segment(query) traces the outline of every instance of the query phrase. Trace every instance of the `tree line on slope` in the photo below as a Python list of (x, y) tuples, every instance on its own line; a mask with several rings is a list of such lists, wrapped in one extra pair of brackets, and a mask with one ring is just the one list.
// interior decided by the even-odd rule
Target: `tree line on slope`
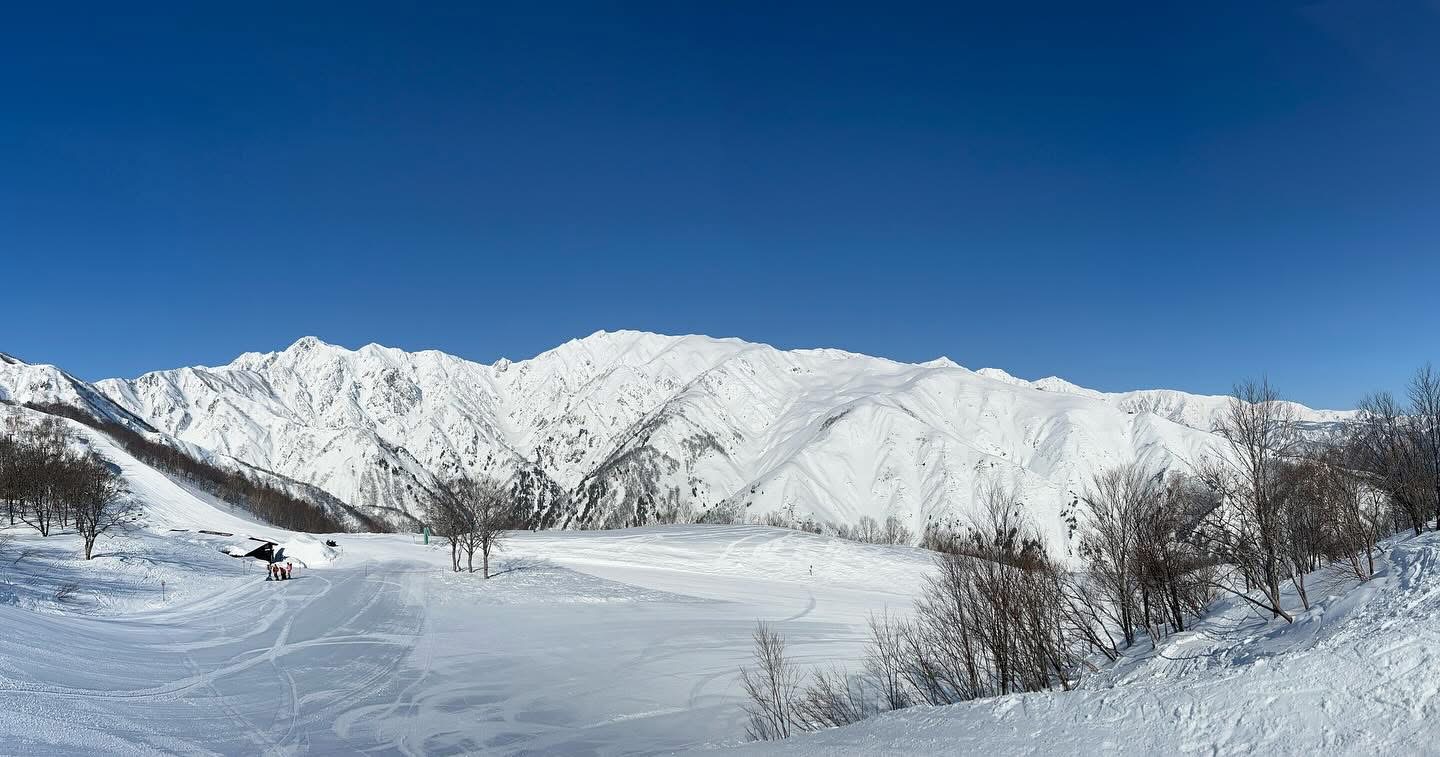
[(793, 661), (777, 628), (761, 623), (754, 632), (754, 665), (741, 671), (751, 738), (782, 739), (793, 733), (843, 725), (885, 710), (1073, 686), (1083, 674), (1147, 638), (1152, 642), (1188, 628), (1222, 592), (1239, 597), (1273, 619), (1294, 622), (1295, 608), (1286, 606), (1288, 583), (1303, 610), (1310, 609), (1308, 579), (1367, 581), (1374, 573), (1381, 540), (1399, 531), (1421, 533), (1432, 517), (1440, 530), (1440, 378), (1426, 365), (1410, 381), (1405, 406), (1386, 393), (1368, 396), (1340, 438), (1323, 445), (1303, 444), (1292, 409), (1266, 381), (1238, 384), (1216, 429), (1229, 453), (1180, 471), (1152, 470), (1134, 463), (1098, 473), (1079, 501), (1078, 568), (1059, 561), (1028, 517), (1018, 492), (992, 483), (981, 491), (975, 513), (963, 528), (929, 527), (921, 543), (939, 553), (909, 617), (872, 616), (866, 654), (856, 675), (841, 667), (806, 672)]
[[(83, 411), (66, 405), (30, 403), (25, 406), (49, 415), (65, 417), (102, 432), (137, 460), (181, 479), (227, 503), (238, 507), (266, 522), (288, 530), (312, 533), (334, 533), (348, 530), (345, 524), (323, 507), (236, 470), (227, 470), (195, 458), (182, 450), (150, 439), (121, 424), (97, 418)], [(356, 511), (352, 511), (364, 531), (387, 532), (387, 526)]]
[(59, 529), (72, 528), (82, 539), (84, 560), (92, 559), (98, 538), (133, 521), (139, 512), (117, 469), (92, 450), (80, 447), (67, 426), (58, 418), (44, 415), (38, 423), (27, 423), (18, 415), (7, 415), (0, 439), (0, 500), (4, 501), (10, 526), (22, 523), (46, 538)]
[[(914, 534), (898, 516), (888, 515), (883, 523), (868, 515), (861, 516), (855, 524), (822, 524), (810, 518), (801, 519), (796, 516), (792, 507), (785, 511), (772, 511), (761, 516), (745, 519), (737, 518), (735, 522), (798, 530), (816, 534), (826, 534), (838, 538), (867, 544), (886, 545), (906, 545), (914, 542)], [(714, 523), (723, 520), (712, 518), (701, 522)]]
[(882, 545), (907, 545), (915, 542), (915, 534), (898, 516), (890, 515), (882, 522), (869, 515), (863, 515), (853, 524), (822, 523), (811, 517), (800, 517), (792, 504), (781, 511), (772, 511), (759, 515), (747, 515), (741, 502), (733, 500), (694, 516), (693, 508), (688, 510), (694, 517), (675, 517), (676, 510), (657, 510), (656, 524), (692, 523), (719, 525), (759, 525), (803, 531), (808, 533), (828, 535), (855, 542)]

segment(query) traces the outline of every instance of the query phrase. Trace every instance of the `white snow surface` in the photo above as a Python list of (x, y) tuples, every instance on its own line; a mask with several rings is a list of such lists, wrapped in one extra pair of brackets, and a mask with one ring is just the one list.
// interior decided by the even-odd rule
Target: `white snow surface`
[[(292, 533), (259, 523), (139, 462), (92, 429), (72, 424), (82, 442), (117, 466), (144, 509), (140, 526), (99, 542), (95, 560), (81, 561), (79, 538), (69, 531), (42, 538), (23, 527), (0, 529), (0, 659), (0, 754), (624, 754), (665, 752), (731, 738), (742, 730), (737, 670), (749, 658), (750, 630), (759, 618), (782, 624), (801, 654), (819, 661), (860, 654), (869, 612), (907, 607), (931, 559), (920, 549), (863, 545), (795, 531), (754, 526), (671, 526), (608, 531), (516, 532), (494, 564), (494, 578), (448, 572), (449, 550), (413, 535)], [(272, 540), (300, 559), (292, 581), (265, 582), (261, 562), (226, 555), (229, 548), (257, 544)]]
[[(1381, 574), (1366, 584), (1338, 583), (1292, 626), (1258, 616), (1240, 601), (1223, 602), (1203, 623), (1083, 680), (1078, 691), (1032, 694), (892, 713), (860, 724), (773, 744), (744, 744), (738, 669), (750, 660), (750, 632), (757, 618), (775, 623), (802, 667), (858, 662), (870, 613), (907, 611), (932, 557), (913, 548), (870, 546), (794, 531), (753, 526), (667, 526), (608, 531), (547, 531), (514, 533), (490, 580), (448, 572), (448, 551), (413, 535), (339, 534), (337, 550), (323, 548), (324, 536), (299, 535), (260, 524), (132, 459), (104, 436), (75, 424), (82, 441), (118, 467), (144, 508), (143, 526), (100, 542), (95, 561), (80, 561), (78, 539), (68, 532), (44, 538), (14, 527), (0, 553), (0, 754), (643, 754), (720, 749), (809, 755), (1115, 753), (1405, 754), (1434, 752), (1432, 724), (1440, 714), (1440, 533), (1396, 540), (1381, 561)], [(260, 564), (221, 553), (251, 536), (311, 554), (290, 582), (264, 582)]]
[[(991, 368), (974, 373), (946, 359), (909, 364), (830, 349), (786, 351), (742, 340), (601, 331), (524, 361), (477, 364), (438, 351), (409, 352), (372, 345), (350, 351), (307, 336), (279, 353), (247, 353), (226, 366), (185, 368), (96, 384), (119, 404), (180, 439), (311, 484), (371, 514), (397, 522), (416, 512), (435, 479), (461, 471), (513, 480), (545, 526), (614, 526), (653, 522), (655, 509), (685, 503), (700, 512), (725, 504), (753, 517), (774, 511), (836, 525), (896, 515), (918, 533), (927, 521), (960, 517), (978, 485), (992, 478), (1019, 484), (1041, 525), (1057, 540), (1066, 533), (1060, 513), (1098, 469), (1136, 459), (1180, 467), (1214, 453), (1215, 439), (1208, 431), (1226, 399), (1160, 391), (1105, 395), (1053, 378), (1030, 383)], [(1341, 419), (1346, 413), (1302, 409), (1302, 417), (1317, 421)]]
[[(62, 582), (81, 583), (83, 597), (45, 606), (0, 601), (0, 631), (7, 640), (0, 668), (0, 752), (32, 754), (655, 754), (733, 738), (743, 730), (737, 672), (747, 657), (755, 619), (775, 620), (790, 635), (797, 654), (817, 661), (860, 654), (868, 612), (905, 605), (929, 558), (910, 548), (866, 546), (793, 531), (753, 526), (669, 526), (619, 531), (517, 533), (491, 579), (448, 572), (446, 550), (397, 535), (339, 535), (342, 556), (328, 566), (297, 570), (293, 581), (265, 582), (256, 562), (226, 557), (192, 533), (141, 532), (116, 540), (95, 563), (31, 555), (16, 588), (42, 597)], [(163, 575), (125, 571), (147, 559), (167, 566)], [(60, 535), (45, 541), (47, 550), (74, 552), (74, 540)], [(161, 601), (161, 575), (171, 594)], [(101, 607), (98, 595), (120, 598)]]

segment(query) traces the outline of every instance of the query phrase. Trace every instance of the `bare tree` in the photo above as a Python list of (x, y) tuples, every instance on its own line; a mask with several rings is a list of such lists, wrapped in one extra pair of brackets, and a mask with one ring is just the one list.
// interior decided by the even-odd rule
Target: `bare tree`
[(852, 526), (840, 525), (835, 527), (835, 535), (840, 538), (870, 544), (901, 545), (910, 543), (913, 539), (913, 534), (900, 518), (894, 515), (887, 516), (883, 525), (870, 516), (860, 516), (857, 523)]
[(76, 464), (75, 485), (70, 502), (70, 511), (73, 515), (76, 529), (83, 541), (84, 560), (92, 559), (94, 546), (98, 537), (133, 521), (139, 514), (137, 503), (130, 497), (120, 474), (101, 459), (93, 456), (82, 459)]
[(813, 673), (812, 682), (806, 686), (796, 701), (797, 727), (802, 730), (817, 730), (821, 728), (837, 727), (857, 722), (879, 711), (865, 686), (866, 679), (849, 676), (843, 668), (836, 667), (828, 670), (819, 670)]
[(460, 519), (460, 528), (456, 535), (460, 550), (465, 554), (467, 571), (474, 573), (473, 558), (478, 550), (482, 555), (482, 578), (489, 579), (490, 555), (500, 549), (513, 522), (514, 508), (508, 488), (493, 478), (466, 479), (452, 482), (449, 488), (456, 501)]
[(1436, 529), (1440, 529), (1440, 377), (1428, 362), (1414, 374), (1407, 388), (1410, 401), (1410, 420), (1414, 427), (1414, 436), (1417, 442), (1421, 466), (1430, 485), (1429, 493), (1436, 522)]
[(755, 740), (773, 740), (787, 738), (793, 731), (799, 714), (797, 710), (802, 674), (788, 658), (783, 637), (764, 622), (759, 622), (753, 633), (755, 669), (741, 669), (741, 683), (749, 701), (744, 707), (748, 717), (747, 733)]
[(464, 514), (458, 498), (449, 484), (441, 484), (431, 492), (425, 503), (425, 516), (426, 524), (435, 536), (446, 541), (450, 550), (452, 571), (460, 572), (460, 551), (461, 539), (466, 527)]
[(873, 686), (879, 698), (879, 705), (889, 710), (907, 708), (913, 703), (907, 688), (905, 675), (907, 663), (904, 652), (907, 625), (891, 617), (887, 611), (877, 615), (872, 614), (869, 619), (870, 638), (865, 659), (865, 677)]
[(1066, 614), (1075, 631), (1095, 649), (1115, 660), (1120, 651), (1110, 631), (1118, 631), (1126, 646), (1135, 644), (1140, 629), (1156, 640), (1169, 629), (1184, 630), (1186, 617), (1200, 614), (1211, 600), (1211, 591), (1204, 583), (1211, 578), (1207, 565), (1188, 539), (1199, 520), (1213, 508), (1196, 507), (1185, 476), (1173, 475), (1167, 480), (1163, 471), (1153, 470), (1134, 462), (1097, 473), (1079, 501), (1086, 516), (1078, 550), (1086, 569), (1065, 585)]
[(1041, 535), (1024, 513), (1018, 491), (992, 482), (979, 492), (981, 508), (966, 531), (955, 539), (952, 550), (937, 557), (937, 571), (928, 576), (917, 603), (914, 623), (907, 626), (905, 674), (914, 698), (933, 704), (949, 703), (985, 696), (1069, 686), (1069, 675), (1080, 662), (1075, 641), (1067, 621), (1065, 594), (1067, 574), (1050, 556)]
[(9, 525), (15, 526), (18, 506), (21, 496), (22, 475), (20, 470), (21, 460), (21, 446), (20, 433), (22, 426), (19, 414), (14, 412), (6, 412), (3, 432), (0, 432), (0, 497), (6, 504)]
[(1351, 466), (1365, 474), (1370, 484), (1384, 491), (1416, 536), (1421, 533), (1430, 512), (1429, 499), (1433, 491), (1416, 428), (1393, 397), (1386, 391), (1366, 396), (1360, 403), (1357, 421), (1352, 425), (1347, 445)]
[(67, 487), (72, 484), (73, 474), (78, 458), (70, 448), (72, 434), (60, 419), (46, 416), (33, 428), (29, 443), (21, 445), (18, 483), (21, 502), (19, 515), (22, 522), (37, 530), (41, 536), (49, 536), (54, 526), (63, 520), (67, 503), (65, 495)]
[(896, 545), (907, 545), (913, 540), (913, 534), (900, 518), (894, 515), (889, 515), (886, 519), (884, 525), (883, 539), (885, 544)]
[(881, 543), (883, 538), (881, 529), (879, 523), (873, 518), (867, 515), (861, 517), (858, 522), (855, 531), (855, 540), (869, 544)]
[(1080, 543), (1080, 555), (1086, 560), (1090, 575), (1111, 610), (1128, 647), (1136, 642), (1135, 629), (1141, 625), (1141, 528), (1147, 517), (1157, 507), (1163, 495), (1160, 474), (1150, 472), (1138, 463), (1131, 463), (1097, 473), (1080, 500), (1088, 516)]
[(1277, 465), (1275, 500), (1282, 509), (1280, 549), (1288, 565), (1289, 576), (1304, 609), (1310, 609), (1309, 595), (1306, 580), (1307, 575), (1326, 564), (1327, 543), (1334, 533), (1335, 515), (1322, 464), (1315, 459), (1300, 458), (1281, 462)]
[[(1144, 516), (1140, 532), (1140, 563), (1143, 585), (1152, 596), (1158, 596), (1168, 623), (1174, 633), (1185, 630), (1187, 617), (1199, 618), (1214, 599), (1214, 566), (1195, 546), (1192, 536), (1203, 519), (1214, 509), (1212, 505), (1213, 494), (1193, 477), (1183, 473), (1172, 473), (1166, 480), (1163, 501)], [(1152, 603), (1147, 602), (1147, 612)]]
[(1326, 504), (1326, 530), (1323, 548), (1326, 558), (1333, 563), (1343, 565), (1360, 581), (1368, 580), (1375, 573), (1375, 555), (1380, 539), (1391, 531), (1392, 521), (1383, 492), (1368, 485), (1365, 474), (1348, 466), (1348, 448), (1329, 452), (1315, 463), (1318, 489)]
[(1246, 588), (1258, 589), (1262, 596), (1258, 599), (1225, 581), (1215, 581), (1217, 588), (1229, 591), (1289, 622), (1294, 619), (1282, 606), (1281, 581), (1293, 575), (1286, 558), (1287, 528), (1285, 502), (1280, 495), (1278, 477), (1280, 461), (1291, 454), (1299, 437), (1295, 433), (1293, 405), (1281, 401), (1267, 381), (1245, 381), (1235, 387), (1225, 412), (1215, 431), (1227, 441), (1232, 454), (1221, 464), (1204, 470), (1210, 484), (1222, 495), (1222, 501), (1196, 534), (1221, 562), (1233, 568), (1245, 580)]

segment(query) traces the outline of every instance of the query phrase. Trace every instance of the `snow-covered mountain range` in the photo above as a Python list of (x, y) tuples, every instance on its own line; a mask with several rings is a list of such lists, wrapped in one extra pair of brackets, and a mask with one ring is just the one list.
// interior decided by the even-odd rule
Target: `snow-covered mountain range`
[[(586, 527), (642, 524), (677, 512), (697, 514), (724, 507), (752, 517), (773, 512), (837, 525), (895, 514), (917, 531), (927, 522), (963, 514), (980, 486), (992, 479), (1021, 486), (1040, 523), (1058, 536), (1064, 531), (1061, 513), (1096, 470), (1136, 458), (1160, 465), (1188, 465), (1218, 448), (1210, 429), (1227, 399), (1160, 390), (1105, 394), (1051, 377), (1030, 383), (994, 369), (970, 371), (946, 359), (910, 364), (830, 349), (788, 351), (740, 340), (624, 331), (595, 333), (523, 361), (483, 365), (436, 351), (411, 352), (371, 345), (352, 351), (307, 336), (279, 353), (245, 353), (226, 366), (182, 368), (94, 385), (118, 406), (177, 439), (313, 485), (373, 516), (408, 524), (437, 480), (461, 472), (511, 480), (539, 526)], [(1301, 418), (1319, 425), (1344, 420), (1350, 413), (1297, 408)]]
[[(0, 404), (27, 405), (49, 409), (59, 406), (91, 416), (102, 424), (121, 428), (149, 442), (180, 451), (184, 455), (220, 471), (240, 473), (249, 479), (303, 500), (326, 512), (346, 528), (363, 529), (368, 524), (355, 510), (333, 495), (304, 481), (289, 477), (160, 431), (136, 414), (120, 406), (94, 386), (53, 365), (33, 364), (0, 352)], [(127, 474), (127, 479), (133, 486), (135, 476)], [(154, 471), (154, 475), (164, 478), (164, 474)]]

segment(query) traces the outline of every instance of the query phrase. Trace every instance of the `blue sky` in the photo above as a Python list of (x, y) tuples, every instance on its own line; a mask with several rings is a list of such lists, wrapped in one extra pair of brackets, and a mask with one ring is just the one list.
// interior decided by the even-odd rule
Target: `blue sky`
[(1030, 379), (1052, 374), (1108, 391), (1153, 386), (1222, 393), (1238, 378), (1265, 373), (1289, 396), (1312, 405), (1348, 406), (1369, 389), (1398, 387), (1413, 368), (1436, 355), (1440, 267), (1440, 2), (1310, 3), (471, 4), (425, 9), (367, 3), (23, 7), (8, 9), (0, 45), (0, 349), (94, 378), (230, 359), (242, 351), (278, 349), (307, 333), (341, 344), (443, 349), (472, 359), (521, 358), (601, 328), (737, 336), (785, 347), (831, 346), (915, 361), (946, 355), (968, 367), (998, 366)]

